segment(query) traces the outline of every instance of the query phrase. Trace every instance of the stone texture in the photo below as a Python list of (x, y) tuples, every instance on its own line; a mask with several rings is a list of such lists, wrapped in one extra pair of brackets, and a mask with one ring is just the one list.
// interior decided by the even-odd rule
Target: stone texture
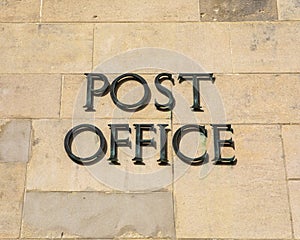
[(0, 114), (1, 118), (51, 118), (58, 117), (59, 113), (61, 89), (61, 77), (58, 75), (46, 75), (30, 74), (26, 75), (16, 74), (4, 74), (0, 76), (0, 85), (1, 89), (0, 100), (1, 104), (0, 109)]
[(55, 120), (40, 120), (36, 121), (33, 121), (33, 131), (32, 152), (30, 161), (28, 166), (27, 183), (27, 189), (32, 190), (55, 191), (82, 191), (101, 190), (108, 191), (109, 189), (95, 179), (85, 167), (75, 164), (67, 155), (64, 149), (64, 139), (66, 134), (73, 126), (78, 125), (70, 120), (63, 121)]
[(28, 160), (30, 141), (31, 125), (30, 121), (26, 120), (0, 120), (0, 162), (27, 162)]
[(22, 237), (50, 237), (57, 238), (61, 236), (68, 237), (110, 238), (119, 236), (130, 237), (174, 237), (174, 229), (172, 201), (172, 193), (129, 194), (108, 194), (91, 192), (87, 193), (46, 193), (31, 192), (27, 193), (24, 211), (24, 219)]
[(298, 99), (298, 90), (300, 86), (300, 76), (291, 74), (287, 75), (261, 74), (238, 74), (236, 75), (216, 75), (216, 80), (215, 85), (221, 97), (226, 114), (226, 121), (230, 123), (263, 123), (267, 124), (272, 123), (300, 123), (300, 117), (299, 113), (300, 107)]
[[(87, 81), (85, 75), (65, 75), (63, 79), (63, 90), (61, 112), (62, 118), (103, 118), (110, 119), (114, 118), (121, 119), (128, 119), (126, 118), (135, 119), (164, 119), (172, 117), (170, 112), (164, 112), (156, 110), (154, 103), (156, 98), (160, 103), (164, 103), (169, 100), (158, 92), (154, 84), (155, 75), (150, 74), (139, 74), (146, 80), (151, 92), (151, 98), (149, 104), (143, 109), (136, 112), (127, 112), (120, 109), (114, 104), (109, 93), (103, 97), (94, 97), (94, 106), (95, 112), (86, 112), (83, 107), (86, 103), (86, 85)], [(131, 104), (138, 102), (143, 96), (144, 90), (141, 84), (134, 82), (128, 82), (121, 86), (117, 93), (118, 98), (122, 103)], [(110, 74), (106, 74), (110, 82), (110, 83), (121, 74), (112, 75)], [(171, 90), (172, 88), (171, 83), (169, 84), (164, 82), (164, 86)]]
[(23, 194), (24, 190), (25, 178), (26, 165), (23, 163), (0, 163), (0, 219), (0, 238), (18, 238), (20, 230), (23, 200)]
[(43, 14), (42, 21), (59, 22), (101, 22), (110, 21), (117, 22), (140, 21), (153, 21), (157, 22), (164, 21), (199, 21), (199, 8), (197, 0), (180, 0), (175, 2), (170, 0), (164, 0), (160, 1), (154, 0), (147, 1), (131, 0), (113, 0), (108, 3), (106, 0), (84, 0), (79, 2), (75, 0), (60, 1), (58, 0), (45, 0), (43, 7)]
[(204, 0), (200, 0), (200, 11), (201, 21), (229, 21), (227, 22), (236, 21), (256, 21), (277, 20), (277, 0), (262, 0), (258, 1), (246, 0), (209, 0), (211, 1)]
[(300, 4), (299, 0), (287, 0), (289, 1), (283, 0), (277, 0), (278, 2), (278, 8), (279, 16), (279, 20), (300, 20)]
[(272, 72), (276, 73), (283, 72), (299, 72), (299, 65), (300, 45), (297, 44), (300, 33), (300, 22), (289, 22), (267, 23), (247, 23), (243, 24), (237, 23), (231, 23), (230, 27), (231, 29), (231, 41), (232, 53), (233, 71), (234, 73), (249, 72)]
[[(236, 144), (235, 154), (238, 160), (237, 166), (221, 165), (212, 165), (211, 162), (198, 167), (191, 167), (187, 169), (185, 174), (175, 182), (174, 188), (177, 236), (179, 238), (221, 238), (260, 239), (291, 238), (291, 226), (284, 165), (282, 154), (279, 126), (262, 125), (260, 126), (234, 125), (234, 140)], [(175, 178), (181, 168), (188, 168), (175, 158)], [(210, 155), (211, 160), (214, 155)]]
[(0, 22), (35, 22), (39, 20), (40, 6), (40, 1), (38, 0), (1, 0), (0, 3), (0, 9), (1, 13), (0, 18)]
[(230, 55), (230, 47), (229, 28), (228, 24), (220, 23), (202, 23), (198, 24), (186, 23), (134, 23), (108, 24), (96, 24), (95, 35), (94, 69), (103, 71), (99, 72), (129, 72), (144, 68), (154, 68), (174, 72), (202, 72), (206, 71), (211, 72), (231, 72), (232, 69)]
[(223, 123), (221, 122), (236, 123), (300, 123), (300, 118), (299, 111), (300, 107), (298, 99), (298, 90), (300, 86), (300, 79), (299, 75), (289, 74), (290, 75), (260, 74), (215, 74), (216, 79), (215, 83), (205, 82), (200, 83), (201, 106), (203, 107), (204, 112), (193, 112), (189, 109), (193, 102), (193, 87), (191, 82), (184, 82), (180, 84), (177, 82), (173, 89), (173, 93), (177, 101), (173, 113), (173, 120), (175, 124), (204, 123)]
[(300, 177), (300, 160), (299, 162), (300, 156), (300, 151), (299, 147), (300, 137), (300, 126), (298, 125), (285, 125), (283, 126), (282, 127), (282, 134), (285, 153), (285, 157), (287, 165), (287, 172), (288, 178), (295, 178), (299, 179)]
[(90, 71), (92, 62), (93, 34), (93, 27), (89, 25), (77, 24), (0, 24), (0, 48), (1, 52), (0, 69), (0, 73), (50, 73), (73, 72), (71, 73)]
[(290, 181), (289, 183), (289, 187), (290, 197), (291, 207), (293, 223), (294, 235), (295, 239), (299, 239), (300, 237), (300, 208), (299, 204), (300, 198), (300, 182), (298, 181)]
[[(159, 131), (156, 125), (157, 131), (156, 133), (145, 134), (144, 138), (154, 138), (157, 143), (157, 148), (145, 147), (143, 153), (145, 165), (140, 166), (134, 165), (132, 160), (135, 155), (135, 129), (132, 123), (169, 123), (165, 120), (128, 120), (124, 119), (114, 120), (103, 120), (73, 119), (73, 121), (69, 120), (43, 120), (33, 121), (33, 137), (32, 156), (28, 166), (27, 183), (27, 189), (31, 190), (54, 191), (92, 191), (94, 190), (107, 192), (118, 191), (147, 191), (160, 190), (165, 191), (167, 186), (172, 182), (172, 166), (159, 166), (156, 160), (159, 160)], [(99, 163), (89, 166), (82, 166), (75, 163), (69, 158), (64, 149), (64, 139), (67, 132), (73, 127), (83, 123), (89, 123), (98, 127), (103, 133), (108, 145), (106, 155)], [(110, 130), (108, 126), (109, 123), (128, 123), (132, 130), (131, 134), (125, 132), (121, 133), (120, 138), (129, 138), (132, 144), (132, 148), (125, 147), (119, 148), (118, 153), (119, 153), (120, 165), (111, 165), (108, 160), (110, 153)], [(81, 134), (73, 145), (73, 151), (76, 155), (84, 157), (92, 155), (98, 148), (99, 139), (95, 138), (93, 132), (87, 135)], [(172, 160), (172, 152), (169, 147), (169, 151), (170, 163)], [(39, 174), (44, 171), (47, 174)], [(171, 138), (168, 143), (171, 144)]]

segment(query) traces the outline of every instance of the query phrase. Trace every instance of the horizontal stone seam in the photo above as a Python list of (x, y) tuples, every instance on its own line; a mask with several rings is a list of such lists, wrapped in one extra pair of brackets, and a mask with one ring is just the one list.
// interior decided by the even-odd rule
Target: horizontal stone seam
[(37, 24), (41, 25), (46, 24), (65, 24), (67, 25), (72, 24), (76, 25), (77, 24), (94, 24), (98, 25), (105, 24), (149, 24), (153, 23), (166, 24), (176, 23), (183, 24), (188, 23), (204, 25), (219, 24), (263, 24), (261, 23), (270, 24), (274, 24), (295, 23), (299, 23), (300, 19), (298, 20), (282, 20), (254, 21), (230, 21), (232, 22), (226, 21), (218, 21), (220, 22), (213, 21), (209, 22), (205, 21), (206, 22), (194, 21), (105, 21), (101, 22), (89, 21), (56, 21), (58, 22), (53, 21), (45, 22), (33, 21), (23, 22), (19, 21), (13, 22), (6, 21), (0, 22), (0, 24)]
[(0, 21), (0, 23), (11, 24), (24, 24), (28, 23), (45, 24), (89, 24), (114, 23), (193, 23), (208, 24), (215, 23), (213, 24), (230, 23), (228, 24), (235, 23), (242, 23), (240, 24), (247, 23), (272, 23), (293, 22), (300, 22), (300, 18), (299, 20), (295, 19), (288, 20), (284, 19), (280, 20), (274, 19), (276, 20), (269, 20), (261, 21), (263, 20), (241, 21), (201, 21), (197, 20), (183, 21), (172, 21), (168, 20), (164, 21), (163, 20), (155, 21), (40, 21)]
[[(78, 120), (90, 120), (90, 118), (74, 118), (70, 117), (58, 118), (12, 118), (5, 117), (1, 118), (0, 116), (0, 120), (23, 120), (42, 121), (48, 121), (46, 120), (52, 121), (71, 120), (75, 119)], [(233, 122), (229, 123), (233, 125), (246, 126), (251, 126), (255, 125), (266, 126), (275, 126), (279, 125), (286, 126), (296, 126), (300, 125), (300, 122), (286, 122), (266, 123), (235, 123)], [(150, 121), (157, 120), (169, 120), (172, 118), (149, 118), (148, 120)], [(102, 117), (104, 118), (99, 117), (95, 117), (95, 119), (100, 120), (105, 120), (112, 119), (109, 117)], [(140, 118), (130, 118), (133, 120), (145, 121), (148, 119)], [(199, 124), (202, 124), (209, 125), (213, 123), (209, 122), (199, 122)], [(174, 125), (180, 125), (185, 124), (184, 122), (182, 123), (174, 123)], [(125, 119), (123, 118), (113, 118), (116, 119)]]
[[(176, 240), (249, 240), (249, 238), (184, 238), (185, 237), (181, 238), (177, 238)], [(252, 240), (271, 240), (275, 238), (273, 238), (250, 238)], [(276, 240), (291, 240), (294, 238), (276, 238)]]
[(34, 190), (28, 189), (27, 188), (26, 193), (39, 193), (43, 194), (54, 193), (64, 193), (69, 194), (88, 193), (95, 193), (111, 195), (117, 194), (134, 195), (144, 195), (157, 194), (161, 194), (170, 193), (172, 192), (166, 189), (164, 190), (151, 191), (147, 192), (138, 192), (140, 191), (134, 192), (136, 191), (130, 192), (125, 192), (116, 190), (108, 191), (99, 191), (93, 190), (95, 191), (90, 190), (84, 191), (80, 190), (82, 191), (48, 191)]
[[(287, 126), (292, 125), (290, 126), (297, 125), (295, 126), (300, 125), (300, 121), (298, 124), (298, 122), (296, 123), (231, 123), (232, 125), (247, 126), (253, 125), (268, 126), (276, 126), (280, 125)], [(90, 120), (90, 118), (76, 118), (68, 117), (70, 118), (65, 117), (67, 118), (32, 118), (30, 119), (26, 118), (26, 120), (39, 121), (47, 121), (47, 120), (51, 121), (70, 120), (74, 120), (72, 119), (79, 120)], [(150, 120), (148, 121), (157, 120), (169, 120), (172, 118), (151, 118), (147, 119), (139, 118), (130, 118), (133, 120), (138, 120), (143, 121)], [(0, 120), (6, 120), (21, 119), (23, 118), (0, 118)], [(96, 117), (94, 118), (99, 120), (103, 119), (104, 120), (111, 119), (110, 117), (102, 118), (98, 118)], [(207, 122), (199, 122), (199, 124), (206, 124), (208, 125), (213, 123)], [(185, 123), (172, 123), (175, 125), (180, 125)], [(125, 119), (123, 118), (113, 118), (116, 119)]]
[[(83, 77), (86, 72), (1, 72), (0, 71), (0, 76), (3, 75), (73, 75), (77, 76), (82, 75)], [(214, 75), (299, 75), (300, 71), (295, 71), (297, 72), (213, 72)], [(132, 71), (140, 75), (156, 75), (161, 72), (138, 72)], [(121, 73), (110, 72), (108, 73), (102, 72), (100, 73), (109, 75), (120, 74), (124, 74), (123, 72)], [(175, 74), (179, 74), (180, 72), (169, 72), (167, 73)], [(94, 72), (92, 73), (96, 73), (98, 72)]]

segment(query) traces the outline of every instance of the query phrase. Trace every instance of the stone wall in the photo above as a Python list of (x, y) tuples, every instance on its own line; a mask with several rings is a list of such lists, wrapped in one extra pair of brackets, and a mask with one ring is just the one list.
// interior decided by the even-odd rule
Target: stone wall
[[(300, 83), (300, 0), (147, 0), (0, 0), (0, 223), (0, 239), (88, 238), (99, 239), (121, 238), (132, 239), (156, 238), (161, 239), (175, 238), (212, 239), (300, 239), (300, 103), (299, 99)], [(199, 119), (198, 124), (205, 124), (211, 141), (210, 110), (202, 98), (205, 112), (192, 113), (188, 108), (180, 117), (172, 112), (158, 112), (153, 105), (154, 99), (162, 96), (153, 88), (151, 103), (146, 108), (129, 116), (119, 111), (119, 119), (115, 118), (115, 107), (108, 95), (97, 99), (96, 113), (84, 113), (85, 96), (80, 90), (85, 89), (86, 78), (84, 74), (94, 71), (103, 62), (131, 49), (149, 48), (164, 49), (187, 56), (216, 77), (215, 85), (220, 95), (226, 115), (226, 122), (232, 124), (236, 147), (235, 154), (238, 160), (236, 165), (215, 165), (211, 162), (198, 166), (187, 166), (178, 160), (171, 147), (171, 137), (181, 125), (189, 123), (188, 113)], [(101, 168), (81, 166), (71, 161), (64, 150), (64, 138), (68, 130), (81, 121), (95, 124), (101, 129), (109, 142), (110, 131), (107, 124), (114, 122), (122, 122), (126, 119), (132, 129), (133, 149), (120, 148), (120, 165), (110, 165), (108, 161), (101, 161)], [(145, 148), (145, 154), (152, 157), (145, 160), (146, 166), (134, 165), (131, 160), (134, 155), (134, 123), (169, 123), (169, 166), (159, 166), (156, 161), (159, 156), (159, 149)], [(174, 93), (179, 92), (191, 104), (192, 92), (190, 84), (181, 84), (175, 79)], [(158, 70), (136, 71), (151, 84)], [(96, 141), (89, 136), (83, 142), (83, 148), (89, 148)], [(123, 72), (106, 73), (110, 81)], [(121, 65), (129, 68), (127, 60), (120, 59)], [(120, 90), (121, 95), (130, 89), (129, 85)], [(192, 149), (191, 145), (187, 142), (186, 149)], [(105, 157), (109, 158), (109, 148)], [(176, 74), (182, 70), (180, 65)], [(140, 178), (132, 177), (136, 173)]]

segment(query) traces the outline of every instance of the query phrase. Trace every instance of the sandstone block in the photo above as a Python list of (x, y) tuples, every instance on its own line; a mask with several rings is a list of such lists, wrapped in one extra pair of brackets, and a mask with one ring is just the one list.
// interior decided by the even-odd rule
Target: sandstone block
[(0, 98), (1, 103), (0, 110), (0, 116), (3, 118), (53, 118), (59, 116), (61, 88), (61, 75), (27, 74), (23, 75), (19, 74), (2, 74), (0, 78), (1, 93)]
[(28, 192), (25, 204), (25, 212), (22, 237), (49, 237), (58, 238), (62, 236), (68, 237), (93, 238), (107, 238), (122, 237), (126, 238), (169, 237), (174, 237), (174, 230), (172, 204), (172, 195), (168, 193), (130, 194), (108, 194), (92, 192), (84, 193), (54, 193)]
[(160, 1), (156, 0), (145, 1), (131, 0), (123, 0), (119, 1), (115, 0), (108, 2), (104, 0), (94, 0), (90, 1), (86, 0), (79, 2), (75, 0), (62, 1), (56, 0), (55, 1), (49, 0), (45, 0), (43, 7), (43, 15), (42, 20), (48, 22), (107, 22), (150, 21), (158, 22), (161, 21), (199, 21), (199, 8), (197, 0), (182, 0), (176, 1), (164, 0)]
[(0, 73), (56, 73), (69, 72), (73, 73), (90, 71), (92, 63), (93, 35), (93, 26), (81, 24), (0, 24), (0, 48), (1, 52), (0, 69)]

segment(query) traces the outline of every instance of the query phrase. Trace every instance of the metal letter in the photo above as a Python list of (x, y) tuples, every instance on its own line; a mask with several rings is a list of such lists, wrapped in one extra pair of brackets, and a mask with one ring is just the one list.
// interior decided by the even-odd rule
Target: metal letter
[[(64, 140), (64, 144), (65, 150), (70, 158), (76, 163), (82, 165), (91, 165), (101, 160), (104, 156), (106, 154), (107, 146), (106, 140), (101, 131), (95, 126), (88, 124), (81, 124), (71, 129), (66, 135)], [(72, 153), (72, 147), (71, 149), (72, 143), (73, 141), (76, 136), (85, 131), (89, 131), (97, 134), (100, 139), (100, 144), (99, 148), (95, 154), (89, 157), (85, 158), (83, 158), (79, 157)]]
[(215, 78), (212, 73), (180, 73), (178, 79), (179, 79), (179, 83), (181, 83), (186, 80), (194, 82), (193, 83), (193, 104), (191, 107), (193, 111), (197, 111), (202, 112), (204, 111), (201, 106), (200, 103), (200, 88), (199, 81), (210, 81), (210, 79), (213, 83), (215, 80)]
[[(95, 111), (94, 106), (94, 96), (99, 96), (99, 97), (103, 96), (108, 92), (109, 88), (109, 83), (107, 78), (104, 74), (96, 73), (88, 73), (90, 74), (85, 74), (87, 78), (87, 86), (86, 105), (82, 107), (86, 108), (88, 108), (84, 111), (89, 112)], [(96, 80), (101, 81), (103, 81), (104, 84), (103, 85), (100, 89), (94, 89), (94, 83)]]
[(158, 91), (164, 95), (169, 98), (169, 99), (168, 103), (164, 104), (159, 104), (155, 99), (155, 105), (158, 110), (163, 111), (169, 111), (173, 109), (175, 105), (175, 100), (172, 94), (172, 92), (160, 84), (166, 80), (170, 80), (174, 86), (174, 79), (172, 78), (172, 74), (166, 73), (162, 73), (158, 75), (157, 75), (155, 79), (155, 85)]
[(177, 156), (183, 161), (188, 164), (200, 164), (205, 160), (207, 160), (207, 157), (208, 155), (206, 150), (205, 152), (202, 156), (194, 158), (188, 157), (182, 153), (179, 149), (180, 142), (183, 136), (188, 133), (191, 132), (198, 132), (202, 134), (206, 137), (207, 137), (207, 131), (204, 126), (189, 124), (191, 125), (185, 125), (177, 130), (174, 134), (172, 144), (173, 142), (173, 148)]
[(235, 145), (233, 140), (232, 139), (232, 138), (224, 140), (220, 140), (220, 132), (223, 131), (227, 131), (233, 133), (233, 129), (232, 129), (230, 124), (211, 124), (212, 128), (213, 128), (214, 144), (214, 148), (215, 156), (214, 158), (215, 164), (225, 164), (234, 165), (237, 163), (237, 159), (234, 156), (230, 158), (223, 158), (221, 155), (221, 147), (230, 147), (234, 149), (235, 149)]
[(127, 131), (130, 133), (131, 133), (131, 129), (130, 129), (128, 124), (109, 124), (109, 126), (111, 130), (111, 134), (110, 151), (110, 158), (107, 160), (111, 161), (112, 164), (119, 165), (118, 160), (118, 150), (117, 152), (118, 147), (124, 147), (124, 146), (132, 148), (131, 147), (131, 143), (129, 139), (130, 138), (122, 139), (118, 139), (118, 131)]
[(143, 131), (154, 131), (155, 133), (155, 129), (153, 124), (134, 124), (134, 125), (136, 129), (136, 151), (135, 158), (132, 159), (136, 165), (144, 165), (142, 157), (142, 146), (151, 146), (156, 147), (156, 143), (154, 140), (154, 138), (150, 139), (143, 139)]
[(168, 143), (167, 132), (169, 131), (165, 128), (169, 125), (167, 124), (158, 124), (158, 125), (160, 128), (160, 159), (158, 161), (160, 166), (161, 165), (168, 165), (167, 153)]
[[(127, 73), (120, 76), (115, 79), (112, 84), (110, 94), (113, 101), (119, 108), (125, 111), (132, 112), (138, 111), (146, 107), (148, 104), (151, 98), (151, 94), (150, 89), (145, 79), (140, 76), (136, 74), (131, 73)], [(129, 105), (130, 104), (125, 104), (119, 101), (117, 97), (117, 91), (120, 86), (124, 83), (131, 80), (136, 81), (142, 84), (144, 89), (144, 95), (142, 99), (136, 103)]]

